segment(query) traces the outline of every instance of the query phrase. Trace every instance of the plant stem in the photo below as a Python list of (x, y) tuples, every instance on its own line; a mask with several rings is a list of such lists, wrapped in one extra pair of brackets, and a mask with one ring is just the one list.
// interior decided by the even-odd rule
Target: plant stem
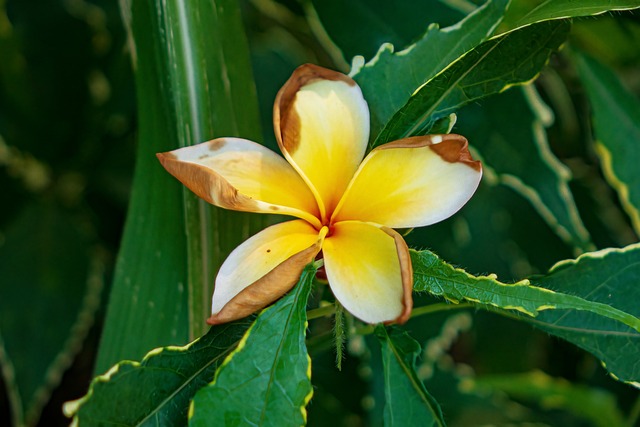
[[(437, 303), (424, 306), (418, 307), (412, 310), (411, 318), (417, 317), (422, 315), (435, 313), (437, 312), (472, 308), (474, 304), (468, 303), (463, 303), (455, 304), (447, 302)], [(355, 329), (355, 333), (361, 335), (367, 335), (373, 333), (375, 329), (375, 325), (364, 325)]]
[(436, 312), (452, 310), (464, 309), (473, 307), (473, 303), (461, 303), (455, 304), (447, 302), (443, 302), (441, 303), (437, 303), (424, 306), (418, 307), (412, 310), (411, 317), (412, 318), (427, 314), (436, 313)]
[[(464, 309), (473, 307), (473, 304), (469, 303), (461, 303), (455, 304), (447, 302), (442, 302), (423, 306), (412, 309), (411, 318), (412, 318), (424, 315), (443, 311)], [(310, 320), (334, 314), (335, 312), (335, 305), (328, 305), (310, 310), (307, 313), (307, 319)], [(363, 330), (367, 328), (359, 328)]]
[(344, 344), (346, 340), (345, 323), (345, 314), (344, 309), (340, 303), (336, 299), (335, 306), (335, 311), (334, 334), (334, 338), (336, 354), (336, 366), (338, 370), (341, 370), (342, 365), (342, 361), (344, 357)]
[(335, 305), (331, 304), (307, 311), (307, 320), (310, 320), (331, 315), (335, 313)]

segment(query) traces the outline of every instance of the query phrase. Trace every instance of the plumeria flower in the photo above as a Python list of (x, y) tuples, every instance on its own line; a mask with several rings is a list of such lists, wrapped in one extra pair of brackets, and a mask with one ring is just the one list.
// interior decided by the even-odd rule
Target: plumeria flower
[(284, 158), (255, 142), (238, 138), (223, 138), (157, 155), (166, 169), (201, 198), (219, 207), (240, 211), (283, 214), (298, 218), (271, 226), (247, 240), (232, 252), (220, 268), (215, 283), (210, 324), (219, 324), (244, 317), (278, 299), (296, 284), (305, 265), (313, 261), (321, 251), (329, 285), (338, 301), (353, 315), (366, 322), (405, 322), (411, 314), (413, 275), (409, 250), (402, 236), (393, 229), (425, 226), (444, 220), (459, 210), (475, 192), (482, 175), (481, 164), (471, 158), (466, 138), (458, 135), (431, 135), (406, 138), (377, 147), (365, 157), (369, 136), (369, 111), (360, 89), (352, 79), (338, 72), (307, 64), (298, 68), (277, 94), (274, 107), (274, 132)]

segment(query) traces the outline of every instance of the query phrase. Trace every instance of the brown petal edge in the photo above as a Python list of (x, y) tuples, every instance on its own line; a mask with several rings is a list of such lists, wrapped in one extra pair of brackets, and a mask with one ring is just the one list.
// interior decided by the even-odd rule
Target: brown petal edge
[(173, 152), (157, 153), (157, 157), (164, 168), (188, 188), (201, 198), (214, 205), (231, 210), (254, 212), (258, 210), (256, 201), (241, 193), (219, 174), (207, 167), (191, 162), (179, 160)]
[(300, 127), (300, 120), (293, 107), (297, 92), (304, 86), (319, 80), (343, 81), (351, 86), (355, 86), (356, 82), (348, 76), (341, 73), (312, 64), (304, 64), (297, 68), (279, 91), (274, 102), (273, 118), (275, 135), (279, 146), (283, 153), (293, 154), (299, 145)]
[(243, 318), (259, 310), (276, 301), (293, 288), (299, 280), (304, 267), (315, 259), (321, 248), (323, 240), (322, 235), (315, 244), (285, 260), (264, 276), (244, 289), (234, 297), (217, 313), (207, 319), (207, 324), (216, 325)]
[(397, 148), (413, 148), (428, 147), (445, 161), (449, 163), (462, 163), (479, 172), (483, 171), (481, 162), (473, 159), (469, 151), (467, 139), (463, 136), (455, 134), (445, 134), (441, 135), (428, 135), (411, 137), (398, 140), (379, 146), (373, 151)]
[(413, 271), (412, 264), (408, 247), (404, 239), (399, 233), (392, 229), (384, 226), (380, 229), (386, 233), (394, 239), (400, 265), (401, 274), (403, 289), (403, 304), (404, 308), (401, 314), (395, 319), (391, 321), (385, 322), (385, 324), (397, 323), (398, 324), (403, 324), (410, 318), (413, 305), (412, 295), (413, 289)]

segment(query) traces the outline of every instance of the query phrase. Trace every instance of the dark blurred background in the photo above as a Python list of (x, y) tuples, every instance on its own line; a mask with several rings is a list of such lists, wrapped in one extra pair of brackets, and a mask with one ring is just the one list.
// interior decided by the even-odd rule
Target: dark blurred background
[[(11, 425), (11, 412), (19, 398), (28, 424), (43, 426), (69, 425), (61, 410), (62, 403), (83, 396), (91, 379), (113, 270), (126, 213), (133, 172), (136, 137), (136, 105), (134, 79), (118, 2), (103, 0), (0, 0), (0, 288), (0, 345), (0, 425)], [(440, 366), (428, 384), (446, 411), (454, 412), (452, 425), (505, 424), (526, 419), (545, 425), (572, 426), (593, 425), (576, 414), (528, 401), (470, 394), (467, 401), (460, 400), (460, 384), (471, 369), (478, 375), (542, 370), (548, 375), (607, 390), (626, 414), (631, 408), (638, 392), (609, 378), (596, 359), (572, 346), (519, 323), (489, 313), (471, 311), (423, 317), (406, 326), (423, 345), (435, 336), (443, 339), (431, 347)], [(574, 256), (571, 248), (558, 238), (527, 201), (507, 187), (484, 184), (460, 217), (408, 235), (410, 246), (432, 249), (446, 260), (476, 273), (496, 272), (505, 282), (545, 271), (558, 260)], [(548, 132), (553, 150), (574, 172), (572, 187), (581, 213), (597, 247), (621, 246), (637, 240), (613, 192), (605, 183), (592, 150), (582, 142), (591, 138), (585, 96), (567, 59), (559, 54), (537, 84), (546, 102), (554, 109), (557, 119)], [(326, 39), (309, 4), (283, 0), (278, 2), (256, 0), (242, 2), (262, 115), (265, 145), (275, 148), (271, 125), (271, 108), (275, 94), (297, 65), (311, 62), (346, 71), (347, 63)], [(375, 351), (367, 351), (365, 339), (351, 342), (342, 372), (336, 371), (330, 341), (321, 337), (309, 344), (313, 359), (315, 395), (309, 409), (309, 425), (377, 425), (381, 407), (375, 403), (379, 393)], [(640, 20), (637, 13), (622, 13), (611, 16), (581, 20), (574, 28), (572, 42), (618, 70), (635, 93), (640, 92)], [(418, 37), (429, 23), (437, 21), (444, 26), (456, 22), (457, 14), (435, 6), (428, 19), (396, 6), (393, 13), (407, 13), (404, 33), (382, 38), (355, 39), (345, 46), (370, 58), (383, 40), (403, 45)], [(458, 118), (469, 123), (480, 120), (482, 107), (474, 106)], [(369, 6), (383, 11), (386, 3), (377, 1)]]

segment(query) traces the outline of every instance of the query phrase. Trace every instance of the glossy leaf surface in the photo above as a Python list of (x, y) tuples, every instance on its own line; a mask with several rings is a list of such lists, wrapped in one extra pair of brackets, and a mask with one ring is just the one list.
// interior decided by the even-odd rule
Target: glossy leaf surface
[[(574, 260), (563, 261), (554, 266), (547, 275), (532, 279), (532, 284), (559, 292), (579, 296), (588, 300), (607, 305), (640, 318), (640, 305), (636, 304), (640, 296), (640, 288), (636, 285), (640, 279), (640, 245), (634, 244), (621, 249), (609, 249), (585, 254)], [(532, 319), (532, 324), (554, 335), (561, 337), (590, 352), (603, 361), (605, 368), (622, 381), (633, 382), (637, 387), (640, 383), (640, 368), (637, 356), (640, 352), (640, 333), (608, 318), (604, 318), (594, 313), (583, 313), (575, 311), (563, 312), (552, 310), (540, 314), (536, 319)]]
[(242, 320), (233, 323), (212, 327), (206, 335), (187, 346), (158, 348), (148, 353), (141, 362), (127, 361), (119, 362), (103, 375), (97, 377), (92, 381), (87, 394), (80, 400), (67, 405), (66, 411), (74, 414), (74, 421), (80, 426), (124, 425), (131, 426), (149, 426), (186, 425), (189, 403), (197, 391), (211, 381), (216, 370), (236, 347), (250, 324), (250, 320)]
[(633, 0), (582, 0), (578, 2), (571, 0), (514, 0), (505, 15), (504, 21), (499, 31), (507, 31), (524, 26), (543, 21), (584, 16), (598, 15), (608, 11), (625, 10), (635, 9), (640, 7), (637, 1)]
[(501, 20), (508, 0), (491, 0), (455, 25), (442, 30), (435, 26), (430, 27), (421, 39), (400, 52), (394, 53), (394, 47), (389, 44), (384, 44), (373, 59), (360, 68), (356, 68), (351, 72), (352, 76), (360, 86), (369, 105), (371, 116), (371, 135), (374, 139), (392, 116), (405, 105), (415, 90), (465, 53), (478, 45), (491, 35)]
[(375, 145), (411, 136), (427, 134), (436, 120), (455, 112), (463, 106), (483, 98), (503, 91), (513, 85), (525, 83), (536, 77), (547, 62), (550, 55), (565, 41), (569, 28), (568, 22), (559, 21), (536, 24), (485, 42), (459, 59), (416, 91), (404, 107), (397, 112), (385, 126), (376, 140)]
[(416, 280), (414, 284), (414, 291), (426, 291), (437, 296), (441, 296), (454, 303), (465, 301), (477, 303), (503, 309), (513, 310), (534, 317), (546, 310), (556, 310), (569, 309), (587, 311), (619, 322), (630, 328), (635, 329), (636, 333), (640, 332), (640, 320), (633, 315), (615, 308), (603, 303), (595, 302), (571, 295), (555, 292), (546, 287), (534, 285), (527, 279), (511, 284), (500, 283), (495, 276), (473, 276), (442, 261), (434, 254), (428, 251), (412, 251), (412, 258)]
[[(550, 333), (563, 338), (583, 348), (602, 360), (610, 372), (624, 381), (637, 382), (640, 374), (637, 364), (637, 353), (640, 347), (640, 310), (635, 302), (634, 291), (627, 284), (636, 282), (640, 273), (640, 246), (633, 245), (624, 249), (587, 253), (576, 260), (559, 263), (547, 275), (511, 284), (500, 283), (495, 276), (472, 276), (445, 263), (429, 251), (412, 252), (415, 279), (414, 290), (428, 292), (454, 302), (468, 301), (488, 309), (514, 310), (502, 313), (518, 319), (527, 321)], [(530, 317), (522, 317), (515, 313), (524, 314)]]
[(412, 425), (435, 426), (446, 426), (440, 407), (433, 397), (429, 394), (416, 372), (416, 359), (421, 350), (419, 343), (412, 338), (405, 332), (395, 328), (387, 330), (382, 326), (376, 327), (376, 334), (381, 344), (385, 386), (384, 426), (407, 426)]
[(312, 395), (310, 376), (311, 368), (305, 342), (305, 332), (307, 327), (306, 310), (307, 301), (316, 270), (311, 263), (305, 269), (298, 284), (278, 302), (263, 311), (243, 338), (237, 349), (231, 354), (217, 373), (213, 383), (199, 391), (194, 399), (190, 413), (189, 426), (210, 426), (213, 419), (224, 425), (287, 426), (300, 426), (306, 422), (306, 406)]

